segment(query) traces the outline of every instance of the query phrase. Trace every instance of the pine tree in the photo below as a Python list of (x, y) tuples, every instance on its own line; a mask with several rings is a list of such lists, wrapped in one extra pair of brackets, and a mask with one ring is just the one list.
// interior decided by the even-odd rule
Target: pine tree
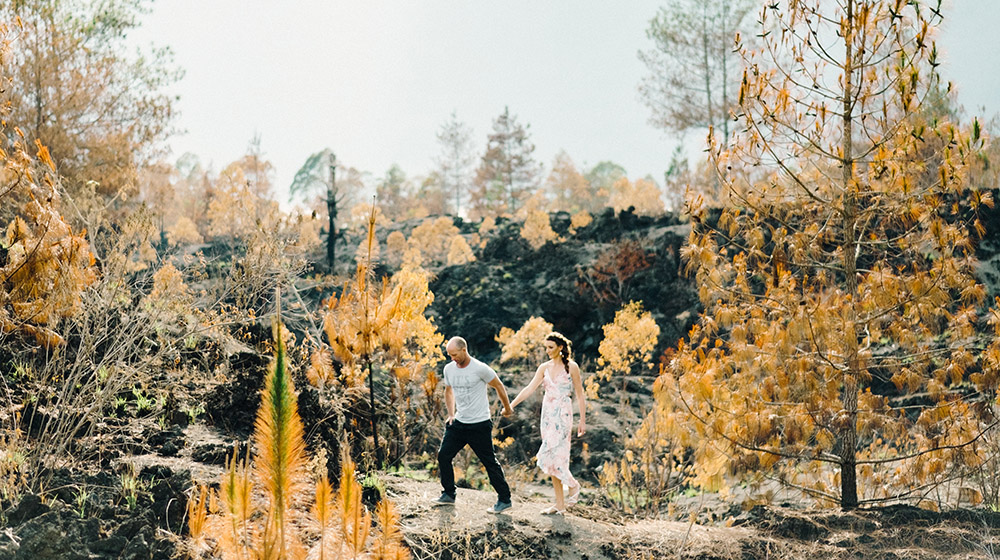
[(478, 216), (498, 216), (504, 214), (514, 214), (526, 198), (537, 189), (541, 167), (532, 157), (535, 147), (530, 141), (528, 130), (529, 126), (522, 126), (505, 106), (504, 112), (494, 121), (493, 132), (488, 137), (487, 149), (476, 172), (475, 187), (471, 203), (474, 213)]
[(695, 212), (696, 227), (683, 254), (696, 277), (705, 310), (657, 390), (661, 413), (672, 411), (695, 431), (696, 481), (709, 486), (727, 473), (761, 472), (845, 510), (875, 500), (914, 497), (917, 489), (943, 481), (954, 467), (979, 461), (971, 445), (991, 422), (974, 403), (996, 387), (995, 364), (980, 364), (972, 347), (978, 310), (986, 293), (974, 276), (975, 258), (970, 232), (981, 229), (975, 211), (992, 199), (966, 186), (966, 162), (983, 146), (977, 122), (969, 130), (921, 112), (921, 102), (937, 85), (933, 27), (941, 19), (935, 3), (901, 0), (804, 0), (772, 2), (760, 12), (762, 51), (742, 50), (746, 65), (739, 94), (739, 126), (730, 150), (713, 152), (730, 200), (716, 223), (709, 224), (704, 212)]
[(472, 151), (472, 131), (468, 126), (458, 120), (457, 115), (453, 112), (448, 122), (444, 123), (437, 134), (441, 152), (435, 160), (438, 166), (436, 171), (443, 191), (450, 199), (453, 206), (452, 210), (455, 215), (463, 215), (464, 202), (468, 197), (472, 188), (473, 168), (476, 159)]
[(744, 23), (754, 4), (751, 0), (668, 0), (649, 23), (646, 36), (654, 42), (653, 48), (640, 52), (639, 57), (650, 72), (639, 85), (640, 97), (653, 113), (649, 121), (659, 128), (679, 132), (699, 128), (707, 130), (714, 127), (722, 130), (724, 138), (728, 138), (729, 113), (737, 104), (735, 93), (739, 78), (739, 59), (732, 54), (735, 34), (746, 27)]

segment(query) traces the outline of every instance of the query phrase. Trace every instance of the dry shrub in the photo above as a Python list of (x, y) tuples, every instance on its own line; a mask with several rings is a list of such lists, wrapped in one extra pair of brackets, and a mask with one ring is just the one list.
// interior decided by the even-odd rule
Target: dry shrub
[[(129, 220), (113, 224), (102, 220), (120, 200), (97, 197), (94, 183), (80, 188), (75, 199), (68, 199), (47, 148), (37, 141), (30, 147), (20, 130), (6, 130), (9, 105), (0, 103), (0, 133), (11, 140), (0, 153), (0, 213), (5, 225), (0, 258), (0, 346), (11, 373), (3, 377), (5, 411), (0, 460), (0, 490), (9, 497), (23, 490), (44, 491), (55, 468), (91, 458), (78, 442), (100, 424), (120, 394), (145, 386), (149, 371), (162, 370), (170, 362), (179, 339), (161, 328), (174, 321), (176, 313), (167, 307), (146, 304), (145, 293), (154, 282), (150, 265), (159, 259), (152, 247), (154, 229), (149, 214), (137, 211)], [(0, 24), (0, 62), (6, 62), (11, 46), (6, 25)], [(63, 214), (70, 209), (87, 225), (90, 233), (75, 230)], [(0, 76), (0, 90), (9, 91), (9, 76)]]
[(678, 423), (684, 421), (675, 404), (669, 398), (670, 372), (661, 366), (660, 376), (654, 386), (654, 392), (659, 396), (653, 408), (634, 432), (625, 442), (625, 452), (616, 460), (605, 462), (599, 476), (600, 486), (605, 496), (620, 509), (629, 513), (643, 513), (655, 516), (661, 509), (688, 481), (690, 467), (686, 458), (687, 448), (694, 443), (684, 437), (691, 435)]
[[(369, 231), (365, 242), (369, 251), (368, 256), (359, 264), (355, 278), (344, 287), (339, 297), (333, 296), (326, 302), (323, 323), (332, 358), (338, 363), (338, 367), (316, 365), (309, 370), (328, 401), (337, 400), (342, 408), (367, 408), (377, 460), (381, 460), (380, 440), (389, 443), (389, 461), (399, 461), (414, 449), (424, 449), (435, 437), (425, 426), (429, 418), (436, 418), (440, 411), (440, 402), (436, 395), (437, 379), (432, 369), (442, 358), (443, 337), (425, 313), (435, 297), (429, 289), (429, 274), (421, 268), (407, 264), (391, 278), (375, 281), (370, 250), (375, 246), (375, 211), (370, 214)], [(383, 434), (376, 417), (387, 417), (393, 420), (385, 427), (390, 433)], [(368, 404), (362, 401), (365, 381), (368, 385)], [(323, 361), (321, 354), (315, 361)]]
[(651, 267), (649, 252), (636, 240), (626, 240), (614, 243), (601, 252), (590, 267), (578, 269), (577, 287), (581, 293), (590, 294), (602, 308), (618, 308), (630, 299), (632, 292), (631, 287), (633, 279), (638, 273)]
[(185, 216), (180, 216), (174, 224), (167, 228), (167, 236), (169, 244), (173, 246), (179, 246), (202, 243), (203, 239), (197, 228), (196, 224), (189, 218)]
[[(21, 340), (11, 346), (32, 368), (31, 379), (23, 384), (20, 396), (21, 424), (30, 438), (25, 450), (30, 476), (27, 484), (34, 489), (44, 489), (52, 468), (88, 458), (76, 447), (77, 438), (89, 434), (105, 415), (116, 409), (115, 399), (134, 390), (153, 390), (149, 383), (150, 372), (167, 370), (173, 363), (184, 340), (198, 326), (187, 303), (182, 274), (170, 264), (155, 272), (148, 268), (135, 271), (143, 245), (148, 245), (149, 215), (137, 212), (108, 243), (101, 275), (88, 288), (80, 293), (77, 311), (53, 327), (58, 337), (69, 343), (40, 351)], [(153, 294), (142, 295), (151, 285)]]

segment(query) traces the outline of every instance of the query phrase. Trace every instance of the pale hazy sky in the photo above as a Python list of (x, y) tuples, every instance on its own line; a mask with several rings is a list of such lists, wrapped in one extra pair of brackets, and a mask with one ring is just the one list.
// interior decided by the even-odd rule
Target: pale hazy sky
[[(473, 129), (476, 152), (483, 150), (494, 119), (507, 107), (530, 131), (537, 159), (548, 167), (559, 150), (565, 150), (581, 169), (609, 159), (622, 165), (634, 179), (649, 174), (661, 181), (676, 141), (647, 123), (648, 111), (638, 98), (636, 87), (646, 70), (635, 54), (650, 46), (644, 30), (662, 0), (287, 0), (158, 0), (132, 39), (142, 45), (170, 46), (186, 76), (171, 90), (180, 95), (178, 128), (186, 131), (170, 140), (174, 158), (190, 151), (217, 170), (244, 154), (253, 135), (260, 134), (264, 155), (275, 165), (277, 186), (282, 193), (308, 155), (329, 146), (341, 162), (380, 177), (395, 162), (411, 177), (429, 173), (439, 149), (435, 134), (453, 112)], [(970, 113), (992, 115), (1000, 113), (1000, 0), (945, 0), (952, 3), (938, 41), (945, 63), (942, 74), (959, 88), (959, 100)]]

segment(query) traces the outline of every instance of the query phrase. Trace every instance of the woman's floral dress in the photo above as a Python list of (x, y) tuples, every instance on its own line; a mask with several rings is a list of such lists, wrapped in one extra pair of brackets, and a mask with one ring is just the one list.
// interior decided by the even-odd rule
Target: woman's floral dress
[(571, 429), (573, 419), (572, 400), (573, 383), (570, 375), (561, 364), (552, 363), (546, 369), (543, 379), (544, 395), (541, 412), (540, 428), (542, 443), (536, 457), (538, 466), (544, 473), (558, 478), (565, 487), (570, 488), (579, 487), (578, 483), (569, 470)]

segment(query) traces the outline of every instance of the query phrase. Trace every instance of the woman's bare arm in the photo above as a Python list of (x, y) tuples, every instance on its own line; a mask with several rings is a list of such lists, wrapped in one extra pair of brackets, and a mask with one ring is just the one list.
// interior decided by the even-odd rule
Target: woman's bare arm
[(569, 370), (572, 380), (579, 409), (579, 426), (578, 435), (583, 435), (586, 431), (586, 406), (585, 393), (583, 389), (580, 369), (576, 362), (570, 362), (569, 366)]
[(544, 374), (544, 369), (548, 361), (539, 366), (536, 371), (535, 374), (530, 383), (521, 390), (511, 403), (511, 408), (514, 408), (516, 405), (525, 400), (533, 393), (542, 382)]

